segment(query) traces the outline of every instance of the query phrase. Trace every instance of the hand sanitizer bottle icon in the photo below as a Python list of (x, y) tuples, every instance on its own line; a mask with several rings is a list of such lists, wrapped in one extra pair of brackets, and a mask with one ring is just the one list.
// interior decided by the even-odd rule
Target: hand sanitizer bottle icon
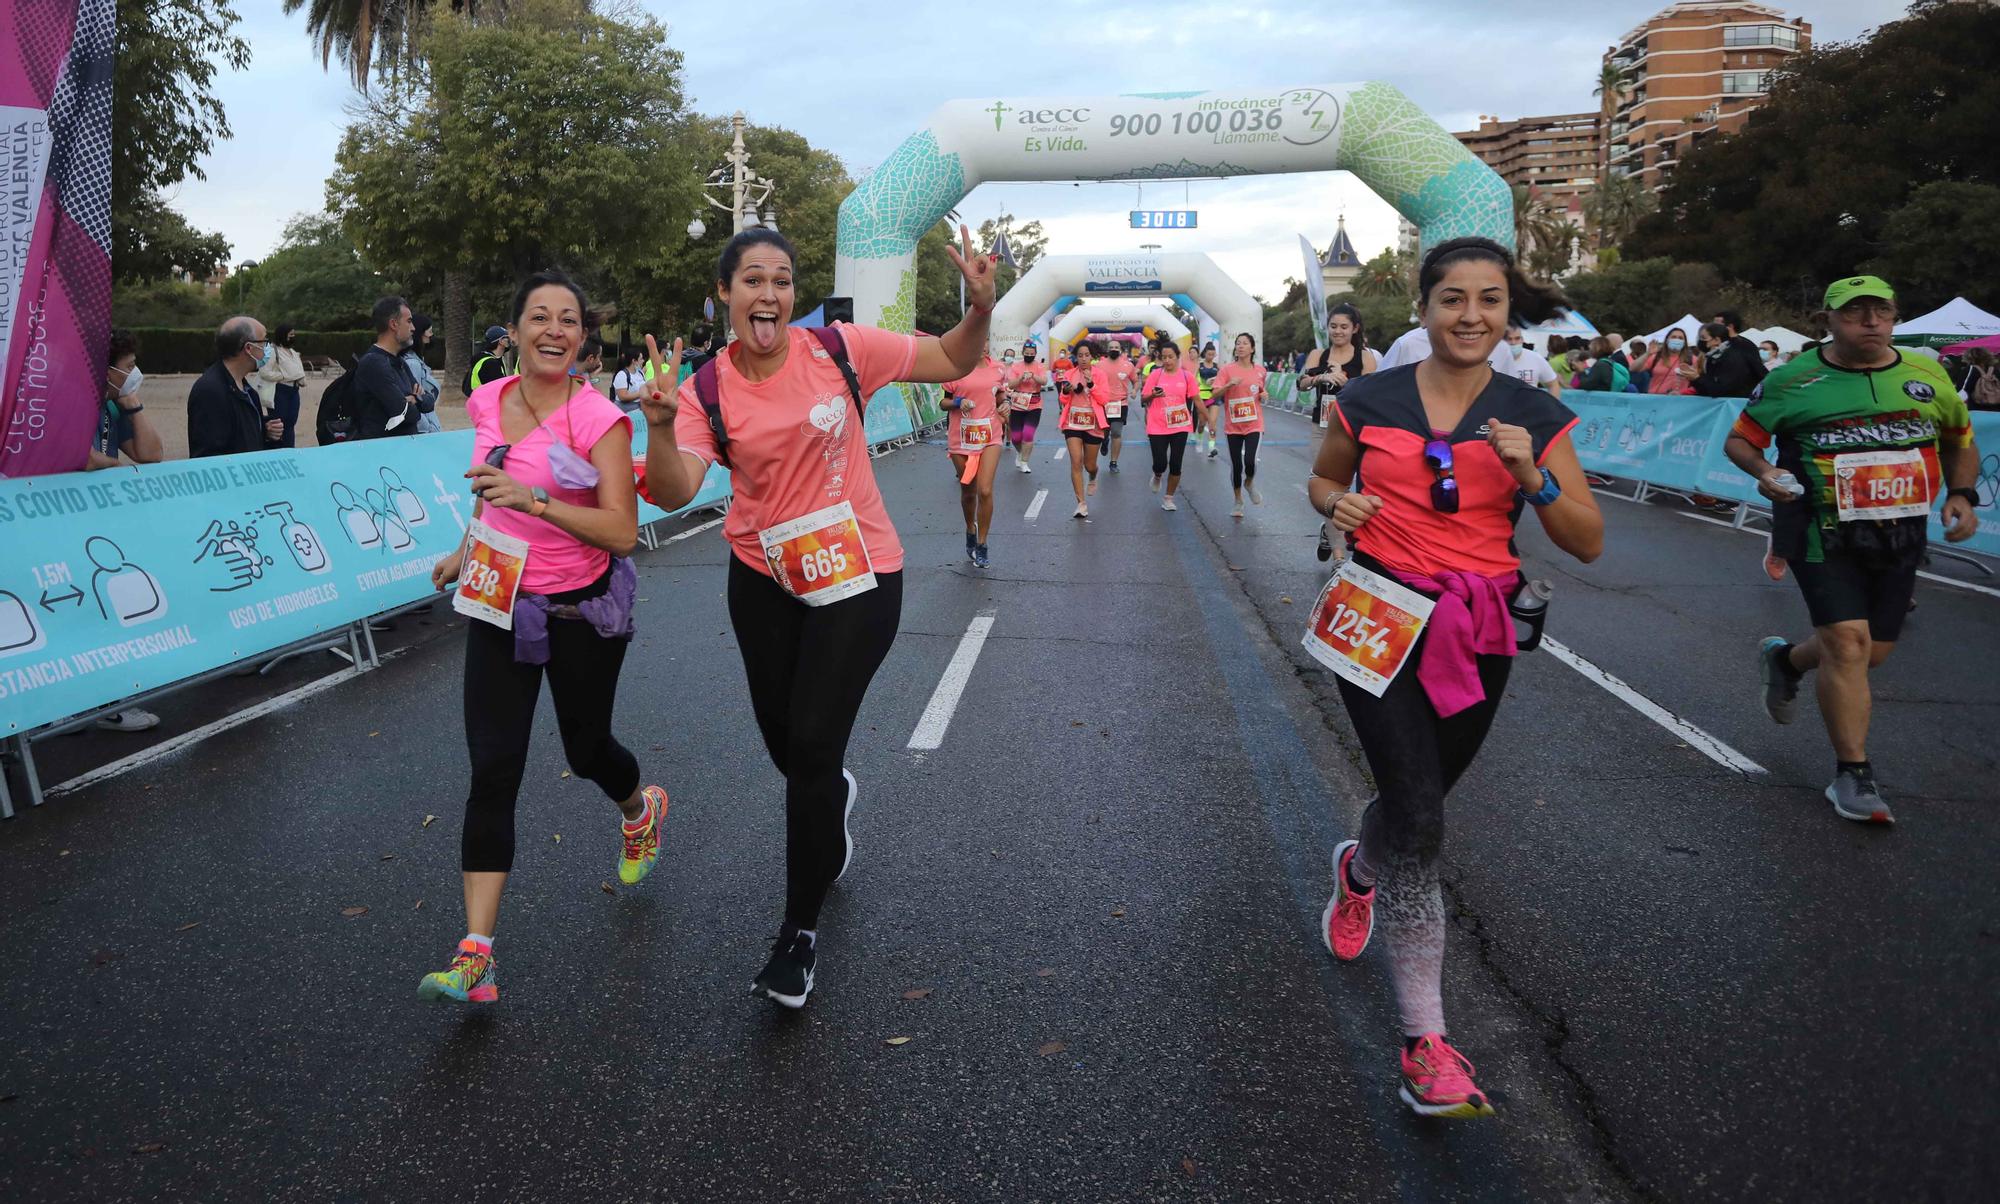
[(315, 530), (308, 524), (294, 516), (290, 502), (276, 502), (266, 506), (264, 511), (280, 521), (280, 537), (301, 570), (310, 573), (322, 573), (327, 571), (329, 564), (325, 549)]

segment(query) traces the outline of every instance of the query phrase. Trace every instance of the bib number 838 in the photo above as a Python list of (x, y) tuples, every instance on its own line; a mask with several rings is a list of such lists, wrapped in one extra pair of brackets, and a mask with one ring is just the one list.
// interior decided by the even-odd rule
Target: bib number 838
[(1340, 641), (1357, 650), (1366, 649), (1380, 659), (1392, 655), (1388, 640), (1388, 629), (1365, 617), (1343, 604), (1338, 604), (1327, 627), (1328, 639)]
[(804, 555), (801, 559), (803, 575), (808, 584), (824, 578), (835, 577), (847, 571), (849, 561), (837, 544), (834, 548), (822, 548)]
[(475, 561), (466, 567), (466, 586), (470, 592), (490, 597), (499, 594), (502, 576), (499, 571), (484, 562)]

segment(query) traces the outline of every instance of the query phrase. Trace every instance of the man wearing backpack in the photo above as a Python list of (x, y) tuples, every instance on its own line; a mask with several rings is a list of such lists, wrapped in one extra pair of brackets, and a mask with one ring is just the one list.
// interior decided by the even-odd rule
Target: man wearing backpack
[(484, 384), (500, 378), (506, 374), (504, 355), (510, 344), (506, 329), (495, 324), (485, 331), (480, 350), (462, 383), (462, 391), (467, 398), (476, 389)]
[(1967, 369), (1961, 389), (1972, 409), (1991, 411), (2000, 409), (2000, 372), (1996, 372), (1994, 354), (1984, 348), (1974, 348), (1966, 355)]

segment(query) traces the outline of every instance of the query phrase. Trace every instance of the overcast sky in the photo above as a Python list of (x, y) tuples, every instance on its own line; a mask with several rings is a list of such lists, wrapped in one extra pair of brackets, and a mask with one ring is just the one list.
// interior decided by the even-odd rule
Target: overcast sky
[[(685, 83), (691, 104), (705, 113), (743, 109), (752, 123), (789, 127), (842, 157), (857, 180), (895, 148), (940, 102), (965, 96), (1053, 96), (1383, 80), (1401, 89), (1451, 130), (1474, 128), (1481, 113), (1507, 117), (1589, 111), (1602, 53), (1610, 43), (1663, 7), (1658, 1), (1609, 0), (1593, 5), (1435, 0), (1334, 11), (1322, 0), (1267, 0), (1247, 19), (1216, 5), (1163, 0), (1139, 7), (1051, 0), (1028, 7), (934, 1), (878, 24), (888, 5), (799, 3), (679, 5), (637, 0), (670, 27), (670, 43), (685, 54)], [(1364, 259), (1395, 240), (1395, 212), (1345, 172), (1187, 183), (1070, 185), (986, 184), (958, 207), (974, 223), (1004, 211), (1045, 222), (1054, 253), (1103, 254), (1157, 240), (1171, 250), (1206, 250), (1251, 291), (1274, 301), (1284, 279), (1302, 274), (1297, 233), (1324, 247), (1341, 212)], [(277, 0), (239, 2), (253, 58), (246, 72), (219, 72), (215, 85), (236, 135), (205, 160), (206, 180), (187, 180), (171, 199), (197, 228), (226, 233), (235, 262), (268, 254), (292, 214), (319, 209), (351, 95), (338, 66), (326, 73), (306, 40), (303, 16), (284, 17)], [(1904, 0), (1819, 0), (1783, 10), (1810, 20), (1816, 41), (1848, 40), (1901, 13)], [(1198, 209), (1199, 231), (1156, 233), (1130, 230), (1126, 213), (1135, 207)], [(1146, 19), (1109, 21), (1106, 14), (1137, 12)]]

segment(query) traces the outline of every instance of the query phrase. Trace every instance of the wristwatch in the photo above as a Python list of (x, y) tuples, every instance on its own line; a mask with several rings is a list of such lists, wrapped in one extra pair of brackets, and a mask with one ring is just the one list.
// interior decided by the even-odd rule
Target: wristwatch
[(1540, 469), (1543, 485), (1538, 492), (1531, 494), (1523, 490), (1519, 490), (1519, 496), (1528, 503), (1539, 507), (1550, 505), (1561, 496), (1561, 488), (1550, 470), (1545, 467)]
[(546, 489), (539, 487), (532, 487), (530, 491), (532, 503), (530, 514), (537, 517), (543, 512), (552, 499)]
[(1948, 500), (1954, 497), (1963, 497), (1969, 505), (1977, 509), (1980, 503), (1976, 489), (1969, 487), (1956, 487), (1948, 490), (1946, 497)]

